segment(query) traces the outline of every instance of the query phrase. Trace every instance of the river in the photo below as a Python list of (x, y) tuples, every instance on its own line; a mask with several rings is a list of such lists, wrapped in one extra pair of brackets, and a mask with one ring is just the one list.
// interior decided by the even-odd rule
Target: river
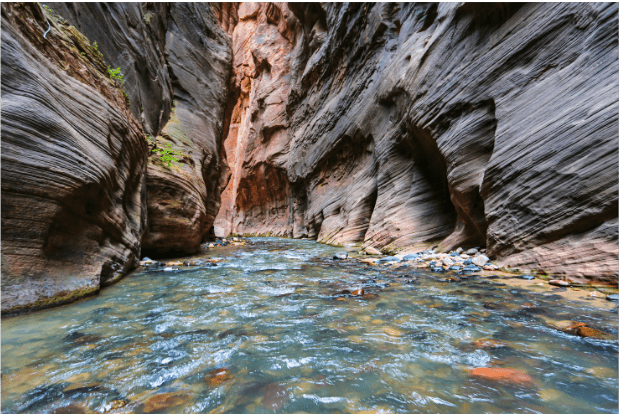
[[(404, 267), (367, 265), (355, 260), (336, 261), (331, 257), (343, 250), (311, 241), (270, 238), (250, 238), (252, 245), (220, 247), (193, 258), (218, 260), (216, 267), (209, 263), (168, 272), (141, 269), (93, 297), (62, 307), (2, 319), (2, 413), (140, 412), (329, 413), (369, 411), (430, 413), (541, 412), (569, 413), (618, 412), (618, 343), (581, 338), (553, 329), (549, 320), (577, 320), (618, 336), (617, 309), (605, 309), (567, 300), (551, 292), (535, 292), (505, 284), (500, 280), (472, 276), (459, 282), (444, 282), (446, 276)], [(534, 382), (525, 386), (485, 381), (469, 376), (475, 367), (513, 368), (530, 376)], [(347, 294), (363, 287), (364, 297)]]

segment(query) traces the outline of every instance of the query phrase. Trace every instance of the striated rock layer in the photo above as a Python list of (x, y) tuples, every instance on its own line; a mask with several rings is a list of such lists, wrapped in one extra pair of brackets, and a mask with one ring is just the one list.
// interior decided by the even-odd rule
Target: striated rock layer
[(117, 83), (109, 78), (101, 57), (82, 34), (36, 3), (3, 3), (2, 11), (2, 313), (65, 303), (98, 291), (100, 287), (115, 281), (137, 265), (141, 240), (146, 227), (145, 170), (147, 159), (147, 144), (140, 125), (129, 110), (125, 95)]
[[(158, 155), (150, 153), (147, 175), (148, 228), (143, 241), (142, 254), (154, 257), (188, 254), (197, 252), (202, 241), (213, 235), (212, 226), (220, 204), (220, 188), (225, 185), (227, 167), (221, 147), (221, 140), (231, 60), (230, 37), (221, 27), (209, 4), (201, 3), (64, 3), (51, 6), (94, 40), (98, 41), (105, 57), (110, 57), (112, 68), (120, 67), (124, 74), (132, 112), (142, 121), (145, 131), (151, 139), (150, 149), (165, 149), (168, 143), (178, 155), (179, 165), (165, 166)], [(216, 8), (217, 16), (227, 16), (225, 7)]]
[(223, 204), (215, 223), (218, 234), (271, 233), (296, 237), (307, 236), (332, 244), (357, 243), (387, 250), (412, 250), (434, 245), (444, 250), (457, 247), (486, 246), (490, 256), (502, 264), (580, 278), (618, 281), (618, 5), (613, 3), (527, 4), (459, 4), (264, 3), (239, 5), (236, 18), (231, 10), (219, 13), (224, 28), (239, 19), (233, 31), (234, 89), (228, 112), (230, 123), (224, 144), (233, 176), (223, 194)]

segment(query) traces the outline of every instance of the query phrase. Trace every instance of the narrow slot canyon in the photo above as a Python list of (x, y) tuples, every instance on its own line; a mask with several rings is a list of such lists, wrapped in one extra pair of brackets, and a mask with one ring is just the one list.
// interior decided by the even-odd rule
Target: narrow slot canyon
[(3, 412), (25, 413), (336, 412), (462, 413), (535, 412), (609, 412), (618, 408), (619, 138), (618, 3), (585, 3), (11, 3), (2, 3), (2, 203), (1, 269)]

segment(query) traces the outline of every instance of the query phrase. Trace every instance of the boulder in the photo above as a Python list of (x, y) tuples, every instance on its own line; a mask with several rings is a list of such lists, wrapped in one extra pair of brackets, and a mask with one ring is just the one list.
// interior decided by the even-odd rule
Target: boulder
[(477, 266), (482, 267), (489, 261), (489, 258), (483, 255), (477, 255), (472, 259), (472, 263)]

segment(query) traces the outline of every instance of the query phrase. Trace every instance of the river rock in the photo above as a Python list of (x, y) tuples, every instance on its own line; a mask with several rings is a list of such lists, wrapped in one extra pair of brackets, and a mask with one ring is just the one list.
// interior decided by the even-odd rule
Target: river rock
[(355, 290), (352, 292), (351, 293), (352, 296), (364, 296), (364, 292), (363, 288), (358, 288), (360, 289)]
[(346, 252), (337, 252), (333, 257), (334, 260), (346, 260), (348, 257), (348, 253)]
[(497, 270), (500, 268), (495, 265), (491, 264), (485, 264), (483, 267), (484, 270), (491, 271)]
[(403, 257), (403, 260), (406, 261), (414, 261), (419, 258), (420, 258), (421, 255), (418, 253), (414, 253), (416, 254), (408, 254)]
[(473, 256), (477, 255), (479, 251), (478, 250), (477, 248), (472, 248), (466, 251), (467, 256), (468, 255)]
[(563, 287), (569, 286), (572, 284), (569, 282), (564, 280), (552, 279), (554, 280), (550, 280), (547, 282), (551, 285)]
[(489, 349), (494, 349), (505, 348), (507, 347), (506, 343), (497, 340), (489, 339), (479, 339), (475, 341), (474, 340), (473, 345), (478, 348)]
[(533, 379), (527, 374), (511, 368), (493, 368), (479, 367), (481, 368), (476, 368), (470, 371), (470, 376), (479, 379), (517, 386), (532, 387), (534, 384)]
[(218, 369), (214, 369), (208, 372), (205, 376), (205, 381), (209, 386), (214, 387), (233, 379), (229, 369), (225, 368)]
[(522, 275), (521, 278), (527, 280), (534, 280), (535, 278), (534, 276), (530, 275)]
[(464, 248), (459, 247), (455, 252), (460, 255), (461, 254), (462, 254), (464, 250), (462, 249)]
[(399, 258), (395, 256), (385, 256), (387, 257), (380, 258), (378, 262), (380, 263), (395, 262), (401, 262)]
[(365, 248), (365, 250), (366, 254), (371, 255), (380, 255), (383, 253), (377, 249), (371, 246), (369, 246)]
[(477, 266), (482, 267), (489, 261), (489, 258), (483, 255), (477, 255), (472, 259), (472, 263)]
[(151, 413), (163, 411), (168, 412), (170, 408), (173, 408), (183, 404), (189, 401), (191, 397), (189, 394), (182, 392), (169, 392), (157, 394), (146, 399), (144, 402), (142, 410), (145, 413)]
[(619, 295), (617, 294), (611, 294), (606, 297), (607, 300), (612, 301), (618, 302), (619, 300)]
[(617, 340), (617, 337), (609, 333), (604, 332), (587, 326), (578, 326), (572, 331), (577, 335), (581, 337), (585, 337), (592, 338), (599, 340), (613, 341)]
[(467, 266), (463, 267), (462, 271), (467, 272), (477, 272), (481, 270), (482, 269), (474, 265), (465, 265)]
[(452, 266), (454, 263), (454, 261), (448, 257), (447, 257), (442, 260), (442, 263), (447, 266)]

